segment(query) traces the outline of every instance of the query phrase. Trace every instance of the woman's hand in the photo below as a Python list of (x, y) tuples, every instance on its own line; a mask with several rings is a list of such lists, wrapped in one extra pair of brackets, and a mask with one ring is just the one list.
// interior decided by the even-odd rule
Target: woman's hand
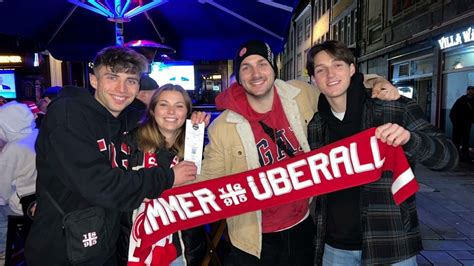
[(211, 116), (209, 115), (211, 114), (201, 111), (194, 111), (191, 116), (191, 120), (193, 125), (196, 125), (201, 123), (204, 122), (206, 127), (209, 125)]

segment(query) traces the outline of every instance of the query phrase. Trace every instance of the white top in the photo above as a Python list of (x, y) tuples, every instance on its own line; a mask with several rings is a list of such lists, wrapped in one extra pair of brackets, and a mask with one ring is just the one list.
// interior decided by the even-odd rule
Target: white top
[(0, 139), (7, 141), (0, 154), (0, 167), (1, 171), (0, 178), (0, 205), (4, 205), (8, 204), (12, 211), (18, 214), (23, 214), (20, 202), (20, 197), (35, 194), (36, 179), (37, 175), (35, 160), (35, 142), (39, 131), (35, 127), (34, 118), (28, 107), (24, 104), (20, 104), (14, 101), (12, 101), (0, 107)]

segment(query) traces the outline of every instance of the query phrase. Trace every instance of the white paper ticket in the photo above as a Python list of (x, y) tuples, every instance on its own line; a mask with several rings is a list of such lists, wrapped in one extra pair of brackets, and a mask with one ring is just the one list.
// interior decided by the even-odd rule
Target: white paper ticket
[(203, 151), (204, 137), (205, 126), (204, 122), (197, 125), (193, 125), (190, 119), (187, 119), (186, 122), (185, 143), (184, 156), (184, 160), (191, 161), (195, 163), (197, 167), (197, 173), (199, 174), (201, 169), (202, 155)]

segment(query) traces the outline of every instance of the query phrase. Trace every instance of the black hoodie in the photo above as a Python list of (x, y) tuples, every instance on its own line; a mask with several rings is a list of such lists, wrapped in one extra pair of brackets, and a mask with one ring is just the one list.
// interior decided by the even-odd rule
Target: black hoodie
[(119, 212), (136, 209), (145, 198), (156, 198), (166, 189), (170, 188), (174, 181), (174, 175), (171, 169), (154, 168), (137, 171), (125, 171), (126, 147), (121, 146), (120, 140), (125, 128), (126, 114), (115, 117), (91, 95), (87, 89), (74, 87), (65, 87), (48, 107), (48, 113), (44, 120), (36, 144), (37, 155), (36, 160), (38, 173), (37, 188), (38, 203), (33, 224), (26, 243), (25, 252), (28, 265), (67, 265), (65, 241), (62, 226), (62, 216), (44, 193), (45, 188), (59, 204), (65, 213), (93, 206), (103, 207), (106, 214), (105, 221), (110, 249), (94, 260), (81, 265), (116, 265), (115, 250), (119, 229)]
[[(328, 216), (326, 231), (326, 243), (335, 248), (350, 250), (362, 250), (362, 232), (360, 219), (360, 186), (347, 189), (327, 194), (328, 204), (327, 208)], [(329, 139), (331, 143), (336, 141), (353, 135), (361, 131), (362, 117), (363, 108), (366, 97), (366, 91), (363, 84), (363, 74), (356, 73), (352, 76), (350, 85), (347, 91), (347, 97), (345, 114), (342, 121), (335, 117), (332, 112), (329, 103), (322, 93), (319, 98), (318, 109), (320, 114), (328, 124), (328, 129)]]

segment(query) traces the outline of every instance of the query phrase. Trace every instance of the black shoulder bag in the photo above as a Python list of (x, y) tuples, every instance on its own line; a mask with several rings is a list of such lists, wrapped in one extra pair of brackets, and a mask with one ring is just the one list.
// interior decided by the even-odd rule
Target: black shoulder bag
[(88, 261), (102, 255), (107, 254), (109, 247), (108, 248), (107, 232), (105, 224), (105, 210), (101, 207), (95, 206), (71, 212), (65, 214), (64, 212), (48, 191), (44, 188), (44, 192), (55, 207), (63, 217), (62, 222), (66, 242), (67, 258), (72, 265)]

